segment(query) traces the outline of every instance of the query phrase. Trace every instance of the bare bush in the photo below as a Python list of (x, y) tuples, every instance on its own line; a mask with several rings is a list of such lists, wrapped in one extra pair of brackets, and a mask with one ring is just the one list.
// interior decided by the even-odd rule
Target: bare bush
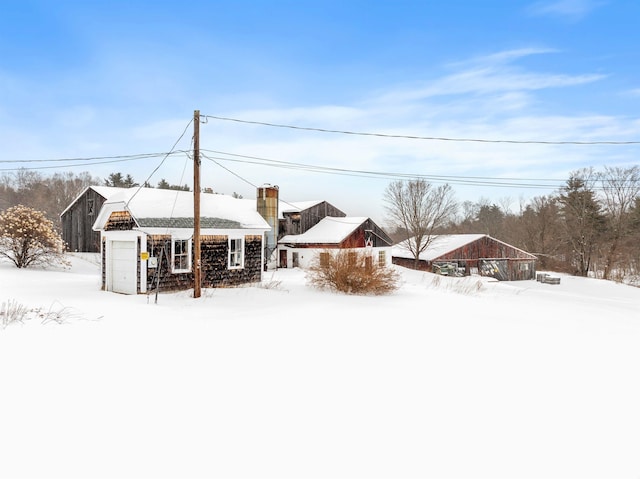
[(44, 213), (18, 204), (0, 213), (0, 257), (5, 257), (14, 263), (17, 268), (25, 268), (32, 265), (46, 265), (57, 264), (68, 266), (63, 253), (63, 242), (60, 236), (55, 230), (51, 221), (46, 218)]
[(328, 289), (349, 294), (372, 295), (388, 294), (399, 288), (399, 274), (393, 268), (376, 264), (371, 256), (363, 252), (351, 250), (326, 250), (315, 258), (308, 270), (307, 277), (312, 286), (322, 289)]
[(434, 275), (431, 281), (431, 287), (448, 291), (464, 295), (472, 295), (483, 291), (485, 288), (483, 281), (469, 277), (459, 278), (451, 277), (447, 277), (439, 275)]
[(18, 322), (22, 323), (27, 317), (30, 311), (29, 308), (14, 300), (8, 300), (8, 301), (0, 303), (0, 325), (4, 328), (8, 326), (9, 324)]
[(41, 324), (55, 323), (60, 324), (64, 324), (72, 320), (79, 320), (85, 318), (80, 313), (73, 308), (65, 306), (57, 301), (51, 305), (47, 311), (40, 309), (38, 311), (38, 315), (41, 320)]
[(34, 319), (39, 319), (42, 325), (50, 323), (63, 324), (70, 322), (72, 320), (80, 320), (85, 319), (83, 315), (73, 308), (65, 306), (56, 301), (47, 309), (40, 307), (35, 308), (26, 306), (15, 300), (10, 300), (0, 303), (0, 325), (3, 329), (14, 323), (22, 323)]
[(279, 280), (275, 280), (274, 278), (274, 274), (272, 274), (270, 279), (261, 281), (258, 285), (259, 288), (271, 290), (282, 290), (282, 282)]

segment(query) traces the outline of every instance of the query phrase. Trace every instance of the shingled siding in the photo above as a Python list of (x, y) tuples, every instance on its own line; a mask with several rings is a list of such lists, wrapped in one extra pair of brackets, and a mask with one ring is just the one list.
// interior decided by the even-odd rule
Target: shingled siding
[(193, 287), (193, 272), (175, 274), (171, 272), (171, 235), (147, 236), (147, 250), (152, 257), (156, 257), (158, 260), (157, 268), (147, 268), (147, 291), (155, 291), (157, 286), (160, 291), (170, 291), (185, 290)]
[(244, 268), (238, 269), (228, 269), (228, 236), (209, 236), (203, 237), (201, 248), (202, 272), (203, 287), (210, 287), (231, 286), (261, 281), (262, 266), (262, 236), (244, 236)]
[(105, 231), (117, 231), (130, 230), (137, 225), (128, 211), (114, 211), (110, 216), (104, 228)]
[(106, 239), (102, 237), (101, 244), (101, 282), (102, 284), (101, 289), (104, 290), (106, 289)]
[[(244, 268), (229, 270), (228, 265), (228, 236), (224, 235), (201, 236), (201, 243), (202, 287), (209, 288), (231, 286), (261, 281), (262, 266), (262, 236), (245, 236), (244, 253)], [(171, 273), (171, 236), (148, 236), (147, 248), (150, 254), (158, 258), (158, 268), (149, 268), (147, 272), (148, 291), (155, 291), (157, 278), (156, 276), (159, 270), (159, 291), (172, 291), (193, 288), (193, 273)], [(164, 245), (164, 254), (160, 253)]]

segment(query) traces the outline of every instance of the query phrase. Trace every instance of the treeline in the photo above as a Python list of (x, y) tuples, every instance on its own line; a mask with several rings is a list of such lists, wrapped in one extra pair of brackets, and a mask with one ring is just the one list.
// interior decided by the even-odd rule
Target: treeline
[[(483, 233), (537, 255), (539, 259), (538, 269), (560, 271), (582, 276), (593, 275), (603, 278), (621, 281), (640, 277), (640, 167), (606, 167), (601, 171), (588, 168), (574, 171), (561, 189), (553, 194), (535, 197), (519, 205), (518, 212), (513, 212), (508, 200), (496, 204), (482, 198), (475, 202), (467, 201), (458, 206), (456, 215), (443, 227), (437, 228), (436, 233)], [(125, 187), (140, 186), (129, 174), (113, 173), (104, 179), (94, 177), (88, 172), (77, 174), (66, 172), (46, 176), (31, 170), (21, 170), (0, 176), (0, 211), (19, 204), (41, 211), (60, 229), (60, 215), (86, 186), (97, 185)], [(158, 188), (190, 191), (188, 185), (171, 185), (163, 179), (156, 184)], [(392, 236), (402, 238), (402, 231), (396, 231)]]
[[(103, 184), (107, 186), (128, 188), (133, 187), (140, 186), (140, 184), (136, 182), (130, 174), (124, 175), (117, 171), (116, 173), (112, 173), (105, 179)], [(186, 191), (190, 191), (189, 185), (175, 185), (168, 183), (165, 179), (161, 179), (156, 186), (159, 189), (164, 189)], [(147, 182), (144, 182), (143, 187), (153, 188), (154, 186)]]
[[(51, 175), (44, 175), (34, 170), (18, 170), (18, 171), (0, 176), (0, 212), (6, 209), (20, 204), (43, 212), (48, 219), (52, 221), (57, 230), (61, 231), (60, 215), (70, 204), (86, 187), (100, 185), (128, 188), (140, 185), (129, 174), (125, 175), (118, 172), (109, 174), (107, 178), (103, 179), (92, 176), (88, 171), (77, 174), (69, 172), (55, 173)], [(189, 185), (173, 185), (162, 179), (157, 183), (157, 188), (190, 191)], [(154, 187), (148, 183), (144, 183), (144, 187)]]
[(459, 205), (458, 215), (447, 227), (440, 229), (439, 233), (484, 233), (537, 255), (539, 259), (538, 269), (560, 271), (582, 276), (593, 275), (597, 277), (619, 281), (639, 279), (640, 273), (640, 167), (634, 166), (629, 168), (606, 167), (601, 172), (590, 168), (574, 171), (561, 189), (553, 194), (536, 197), (521, 205), (516, 213), (512, 212), (506, 200), (500, 205), (484, 200), (473, 202), (468, 201)]

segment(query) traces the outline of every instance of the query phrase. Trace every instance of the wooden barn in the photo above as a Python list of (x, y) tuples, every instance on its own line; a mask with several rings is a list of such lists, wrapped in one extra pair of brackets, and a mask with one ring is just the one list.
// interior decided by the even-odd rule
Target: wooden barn
[(316, 225), (325, 217), (346, 217), (347, 215), (336, 207), (325, 201), (284, 202), (280, 200), (279, 205), (279, 216), (278, 239), (288, 235), (299, 235), (304, 233)]
[[(144, 293), (158, 289), (162, 291), (191, 289), (194, 285), (193, 268), (193, 192), (144, 188), (131, 188), (107, 200), (97, 216), (93, 228), (101, 234), (102, 286), (104, 290), (128, 294)], [(200, 198), (201, 271), (202, 287), (209, 288), (261, 282), (264, 259), (263, 236), (270, 228), (264, 218), (257, 212), (256, 203), (218, 194), (202, 194)]]
[(307, 267), (320, 254), (329, 249), (351, 249), (365, 251), (373, 257), (377, 265), (391, 265), (391, 251), (392, 241), (386, 233), (370, 219), (366, 217), (348, 217), (325, 217), (304, 233), (297, 235), (285, 235), (278, 241), (279, 261), (279, 267), (283, 268), (292, 267)]
[(100, 253), (100, 231), (94, 231), (92, 227), (101, 208), (105, 201), (114, 195), (127, 189), (121, 188), (105, 186), (89, 186), (82, 191), (64, 211), (60, 214), (62, 229), (62, 238), (68, 251)]
[(455, 235), (440, 235), (434, 236), (427, 249), (420, 254), (417, 264), (407, 246), (406, 241), (393, 246), (392, 259), (393, 263), (405, 267), (432, 272), (445, 271), (454, 271), (458, 274), (468, 275), (473, 274), (493, 277), (502, 281), (524, 280), (535, 279), (535, 271), (536, 259), (534, 255), (484, 234), (459, 234)]

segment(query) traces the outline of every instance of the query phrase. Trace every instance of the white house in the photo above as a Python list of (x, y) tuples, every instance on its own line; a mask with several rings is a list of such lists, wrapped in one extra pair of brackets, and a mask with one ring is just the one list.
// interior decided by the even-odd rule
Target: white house
[(278, 241), (279, 261), (279, 267), (283, 268), (292, 267), (308, 267), (318, 254), (327, 249), (345, 249), (362, 250), (373, 256), (376, 264), (385, 265), (391, 264), (391, 251), (392, 241), (385, 232), (370, 219), (366, 217), (328, 217), (324, 218), (304, 233), (296, 235), (285, 235)]

